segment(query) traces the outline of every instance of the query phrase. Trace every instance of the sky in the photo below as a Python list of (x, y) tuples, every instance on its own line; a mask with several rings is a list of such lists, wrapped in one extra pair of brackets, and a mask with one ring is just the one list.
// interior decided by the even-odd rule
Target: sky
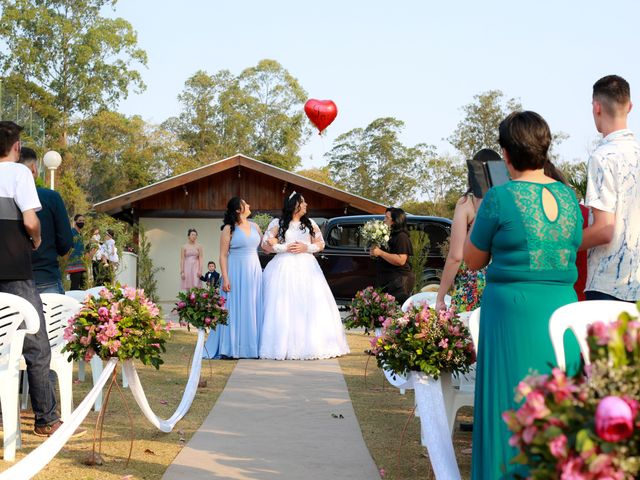
[(473, 101), (473, 95), (499, 88), (507, 98), (518, 98), (525, 109), (537, 111), (547, 120), (553, 132), (562, 131), (570, 136), (557, 150), (563, 160), (587, 160), (590, 147), (598, 137), (591, 114), (591, 94), (594, 81), (613, 72), (627, 79), (638, 108), (631, 113), (629, 127), (638, 131), (640, 120), (640, 68), (640, 1), (628, 0), (606, 2), (565, 0), (511, 1), (355, 0), (328, 1), (280, 0), (181, 0), (119, 0), (111, 14), (129, 20), (138, 34), (139, 46), (148, 53), (148, 66), (140, 68), (147, 90), (123, 100), (117, 109), (128, 115), (140, 115), (149, 122), (158, 123), (181, 112), (177, 98), (186, 80), (200, 69), (212, 74), (224, 69), (236, 74), (266, 58), (276, 60), (294, 76), (313, 99), (332, 99), (338, 106), (338, 116), (323, 136), (313, 135), (301, 151), (304, 168), (323, 166), (335, 137), (354, 128), (365, 127), (378, 117), (394, 117), (406, 123), (401, 139), (408, 147), (422, 142), (436, 146), (440, 153), (456, 153), (446, 140), (463, 117), (461, 107)]

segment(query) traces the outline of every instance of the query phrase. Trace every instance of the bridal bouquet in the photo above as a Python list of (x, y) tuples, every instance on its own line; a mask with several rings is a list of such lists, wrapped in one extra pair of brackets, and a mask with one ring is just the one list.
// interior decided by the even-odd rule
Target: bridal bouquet
[(178, 314), (180, 322), (189, 325), (207, 330), (216, 328), (220, 324), (227, 325), (228, 313), (225, 307), (225, 298), (220, 295), (218, 289), (214, 287), (208, 288), (204, 288), (194, 287), (189, 290), (178, 293), (178, 301), (174, 309)]
[(390, 237), (390, 227), (381, 220), (370, 220), (363, 225), (359, 230), (360, 236), (364, 241), (367, 249), (374, 246), (381, 247), (386, 247)]
[(165, 344), (170, 335), (169, 329), (160, 314), (158, 307), (146, 297), (143, 290), (127, 287), (122, 288), (117, 284), (107, 286), (100, 291), (99, 298), (88, 297), (79, 313), (70, 319), (64, 333), (64, 337), (67, 342), (62, 351), (69, 352), (72, 359), (90, 361), (94, 354), (105, 360), (111, 357), (116, 357), (122, 360), (133, 358), (139, 359), (144, 365), (153, 365), (157, 370), (163, 362), (160, 353), (166, 351)]
[(549, 375), (528, 376), (517, 388), (516, 401), (525, 401), (518, 409), (505, 412), (502, 417), (513, 434), (509, 444), (518, 448), (520, 453), (511, 461), (529, 466), (530, 478), (543, 479), (567, 478), (586, 479), (634, 479), (640, 474), (640, 418), (638, 414), (640, 395), (640, 322), (623, 313), (616, 322), (608, 325), (598, 321), (589, 328), (588, 339), (592, 364), (586, 368), (587, 377), (581, 374), (569, 379), (564, 372), (557, 368)]
[(424, 304), (416, 306), (412, 305), (404, 315), (394, 318), (389, 318), (384, 321), (381, 335), (371, 340), (372, 351), (380, 367), (404, 375), (410, 371), (420, 371), (437, 379), (444, 369), (456, 374), (467, 374), (476, 359), (474, 347), (469, 330), (452, 310), (437, 312)]
[(351, 303), (349, 315), (346, 317), (345, 328), (349, 329), (356, 328), (365, 328), (365, 333), (381, 327), (384, 321), (390, 318), (394, 318), (402, 314), (400, 307), (393, 296), (383, 292), (379, 289), (370, 286), (357, 292)]

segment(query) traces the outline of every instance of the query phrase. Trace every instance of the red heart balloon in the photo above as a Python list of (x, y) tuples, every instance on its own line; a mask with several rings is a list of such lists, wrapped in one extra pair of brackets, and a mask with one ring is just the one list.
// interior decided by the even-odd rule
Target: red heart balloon
[(318, 129), (320, 134), (325, 129), (333, 122), (337, 115), (337, 105), (331, 100), (322, 100), (310, 99), (305, 104), (304, 109), (306, 114), (310, 120)]

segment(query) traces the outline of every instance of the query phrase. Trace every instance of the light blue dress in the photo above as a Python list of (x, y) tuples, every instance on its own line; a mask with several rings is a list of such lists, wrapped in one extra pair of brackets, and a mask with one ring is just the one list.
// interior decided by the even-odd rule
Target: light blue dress
[(231, 288), (230, 292), (220, 292), (226, 301), (226, 307), (229, 313), (227, 325), (221, 325), (211, 332), (206, 342), (203, 358), (258, 358), (259, 335), (262, 325), (262, 271), (258, 256), (257, 249), (261, 239), (257, 226), (251, 222), (251, 228), (249, 236), (242, 229), (235, 227), (231, 238), (227, 269)]

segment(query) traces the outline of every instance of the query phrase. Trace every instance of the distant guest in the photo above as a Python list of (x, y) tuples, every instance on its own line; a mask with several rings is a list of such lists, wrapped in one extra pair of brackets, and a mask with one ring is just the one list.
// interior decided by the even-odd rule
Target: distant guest
[(200, 280), (206, 283), (209, 288), (214, 287), (219, 287), (220, 281), (220, 274), (216, 270), (216, 265), (214, 261), (208, 261), (208, 270), (204, 275), (200, 277)]

